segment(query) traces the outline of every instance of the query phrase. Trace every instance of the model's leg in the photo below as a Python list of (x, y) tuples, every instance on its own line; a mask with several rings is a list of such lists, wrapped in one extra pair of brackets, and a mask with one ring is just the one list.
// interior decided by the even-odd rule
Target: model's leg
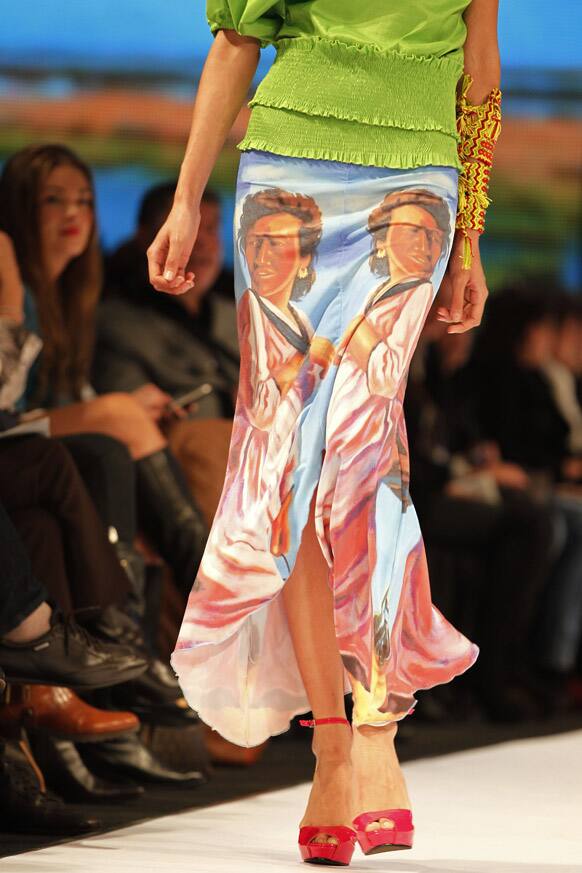
[[(394, 723), (384, 726), (364, 724), (353, 728), (354, 796), (356, 814), (366, 811), (382, 809), (410, 809), (410, 800), (394, 744), (398, 724)], [(393, 822), (388, 819), (381, 818), (378, 822), (373, 822), (366, 826), (367, 832), (381, 827), (393, 828)]]
[[(314, 520), (314, 506), (312, 501), (309, 518), (303, 534), (294, 569), (282, 590), (292, 639), (300, 671), (314, 717), (345, 717), (343, 667), (335, 637), (332, 594), (328, 584), (328, 569), (315, 533)], [(351, 825), (354, 814), (351, 757), (352, 734), (349, 726), (342, 724), (328, 724), (314, 727), (312, 748), (316, 761), (314, 780), (306, 811), (300, 825)], [(327, 842), (338, 840), (321, 833), (314, 841)]]

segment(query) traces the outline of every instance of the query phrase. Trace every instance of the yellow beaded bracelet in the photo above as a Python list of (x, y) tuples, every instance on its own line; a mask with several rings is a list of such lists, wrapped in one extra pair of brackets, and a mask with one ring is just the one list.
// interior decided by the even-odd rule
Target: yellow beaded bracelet
[(461, 92), (457, 99), (457, 111), (458, 153), (463, 168), (459, 175), (456, 227), (462, 231), (464, 238), (464, 243), (461, 257), (464, 269), (469, 269), (472, 262), (472, 247), (468, 229), (476, 229), (480, 234), (484, 231), (485, 212), (491, 201), (488, 195), (489, 179), (495, 144), (500, 134), (501, 126), (501, 101), (502, 93), (499, 88), (494, 88), (483, 104), (473, 105), (468, 102), (467, 93), (472, 84), (471, 74), (464, 73), (462, 83)]

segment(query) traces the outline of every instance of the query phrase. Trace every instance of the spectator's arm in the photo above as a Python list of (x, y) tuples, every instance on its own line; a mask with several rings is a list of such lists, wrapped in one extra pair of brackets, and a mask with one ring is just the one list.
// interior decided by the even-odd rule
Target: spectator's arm
[(24, 289), (12, 241), (6, 233), (0, 231), (0, 317), (21, 325), (24, 319)]

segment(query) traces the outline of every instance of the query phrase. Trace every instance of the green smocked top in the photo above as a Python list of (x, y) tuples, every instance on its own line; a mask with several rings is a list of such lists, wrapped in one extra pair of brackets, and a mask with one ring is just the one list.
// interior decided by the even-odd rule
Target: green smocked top
[(456, 85), (463, 72), (463, 47), (467, 33), (463, 13), (472, 0), (261, 0), (207, 0), (207, 17), (212, 33), (225, 28), (259, 39), (262, 46), (275, 44), (276, 59), (250, 102), (252, 110), (246, 137), (237, 145), (241, 150), (258, 149), (285, 155), (345, 161), (359, 164), (403, 168), (433, 164), (462, 168), (457, 152), (456, 109)]

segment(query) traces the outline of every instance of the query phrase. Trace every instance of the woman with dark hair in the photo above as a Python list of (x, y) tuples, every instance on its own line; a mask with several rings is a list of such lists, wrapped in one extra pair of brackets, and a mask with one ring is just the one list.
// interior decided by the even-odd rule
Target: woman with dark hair
[[(317, 768), (298, 840), (304, 861), (347, 865), (357, 839), (364, 853), (411, 847), (413, 835), (410, 803), (394, 748), (396, 725), (412, 708), (414, 691), (449, 680), (472, 665), (479, 651), (432, 606), (420, 531), (406, 495), (407, 467), (402, 400), (409, 362), (430, 303), (443, 279), (452, 288), (451, 305), (438, 310), (452, 332), (466, 331), (480, 322), (487, 291), (477, 243), (483, 229), (488, 177), (500, 124), (499, 58), (496, 38), (497, 0), (412, 0), (395, 10), (373, 1), (207, 0), (207, 17), (215, 37), (196, 96), (192, 128), (171, 212), (148, 251), (150, 278), (156, 290), (179, 295), (192, 287), (194, 276), (187, 266), (199, 225), (199, 202), (211, 170), (256, 72), (260, 46), (275, 44), (278, 57), (255, 94), (237, 179), (235, 228), (246, 227), (251, 197), (276, 189), (317, 207), (322, 232), (317, 244), (317, 275), (299, 229), (304, 220), (285, 206), (282, 216), (260, 213), (235, 260), (236, 297), (243, 331), (240, 386), (223, 500), (245, 503), (245, 526), (253, 532), (253, 577), (240, 560), (238, 529), (222, 528), (220, 507), (190, 598), (172, 661), (187, 699), (208, 723), (228, 739), (251, 747), (287, 729), (293, 715), (312, 709)], [(252, 404), (267, 384), (264, 443), (249, 490), (239, 448)], [(311, 383), (314, 348), (337, 349), (330, 366), (324, 363)], [(284, 536), (279, 537), (274, 516), (282, 493), (286, 495)], [(346, 731), (344, 693), (354, 695), (353, 731)], [(308, 293), (293, 296), (292, 276), (310, 283)], [(389, 266), (388, 281), (378, 290), (376, 270)], [(273, 356), (268, 344), (287, 343), (285, 356)], [(291, 487), (284, 485), (288, 462), (292, 468)]]
[[(94, 189), (90, 168), (73, 152), (60, 144), (25, 147), (7, 162), (0, 177), (0, 229), (4, 238), (2, 273), (13, 278), (0, 289), (1, 314), (15, 325), (24, 323), (27, 329), (42, 336), (43, 350), (28, 379), (24, 404), (47, 406), (51, 435), (57, 437), (94, 433), (106, 434), (124, 443), (135, 462), (141, 524), (172, 569), (178, 585), (187, 589), (197, 568), (206, 537), (206, 525), (193, 501), (179, 466), (170, 453), (160, 425), (169, 396), (152, 385), (145, 385), (131, 393), (109, 393), (98, 397), (87, 382), (93, 353), (96, 308), (101, 290), (101, 261), (94, 207)], [(69, 449), (75, 450), (74, 441), (68, 440)]]

